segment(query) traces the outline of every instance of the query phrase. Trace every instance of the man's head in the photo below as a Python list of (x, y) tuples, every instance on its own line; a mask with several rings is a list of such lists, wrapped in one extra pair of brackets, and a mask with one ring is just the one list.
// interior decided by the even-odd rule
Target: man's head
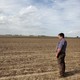
[(64, 33), (60, 33), (59, 32), (58, 37), (60, 40), (64, 38), (64, 36), (65, 38)]

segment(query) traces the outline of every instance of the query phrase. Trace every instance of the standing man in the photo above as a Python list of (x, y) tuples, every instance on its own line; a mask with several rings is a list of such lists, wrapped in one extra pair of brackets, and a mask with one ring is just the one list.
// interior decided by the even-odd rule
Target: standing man
[(58, 61), (59, 70), (60, 76), (61, 77), (65, 77), (65, 57), (66, 53), (67, 41), (65, 40), (64, 33), (59, 33), (61, 34), (58, 34), (59, 41), (57, 46), (56, 53), (56, 57)]

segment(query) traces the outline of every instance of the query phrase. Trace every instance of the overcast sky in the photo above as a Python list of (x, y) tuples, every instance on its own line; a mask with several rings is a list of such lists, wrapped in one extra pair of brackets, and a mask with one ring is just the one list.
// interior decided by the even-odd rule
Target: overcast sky
[(43, 35), (56, 36), (58, 33), (63, 32), (67, 35), (65, 36), (80, 36), (80, 0), (0, 0), (0, 34), (14, 34), (31, 35)]

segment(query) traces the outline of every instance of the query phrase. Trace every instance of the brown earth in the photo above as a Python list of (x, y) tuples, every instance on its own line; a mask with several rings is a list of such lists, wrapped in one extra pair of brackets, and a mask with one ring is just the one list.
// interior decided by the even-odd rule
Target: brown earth
[(56, 38), (43, 37), (41, 38), (31, 38), (27, 37), (29, 38), (0, 38), (0, 80), (80, 80), (80, 39), (69, 38), (67, 39), (68, 43), (67, 53), (66, 58), (66, 69), (67, 77), (60, 79), (58, 77), (58, 71), (57, 60), (55, 56), (55, 48), (58, 41), (58, 39)]

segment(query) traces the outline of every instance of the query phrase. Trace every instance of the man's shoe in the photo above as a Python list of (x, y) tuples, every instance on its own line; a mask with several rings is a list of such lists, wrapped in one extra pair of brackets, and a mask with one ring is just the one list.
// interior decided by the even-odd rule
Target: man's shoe
[(65, 78), (67, 76), (63, 75), (60, 75), (59, 78)]

